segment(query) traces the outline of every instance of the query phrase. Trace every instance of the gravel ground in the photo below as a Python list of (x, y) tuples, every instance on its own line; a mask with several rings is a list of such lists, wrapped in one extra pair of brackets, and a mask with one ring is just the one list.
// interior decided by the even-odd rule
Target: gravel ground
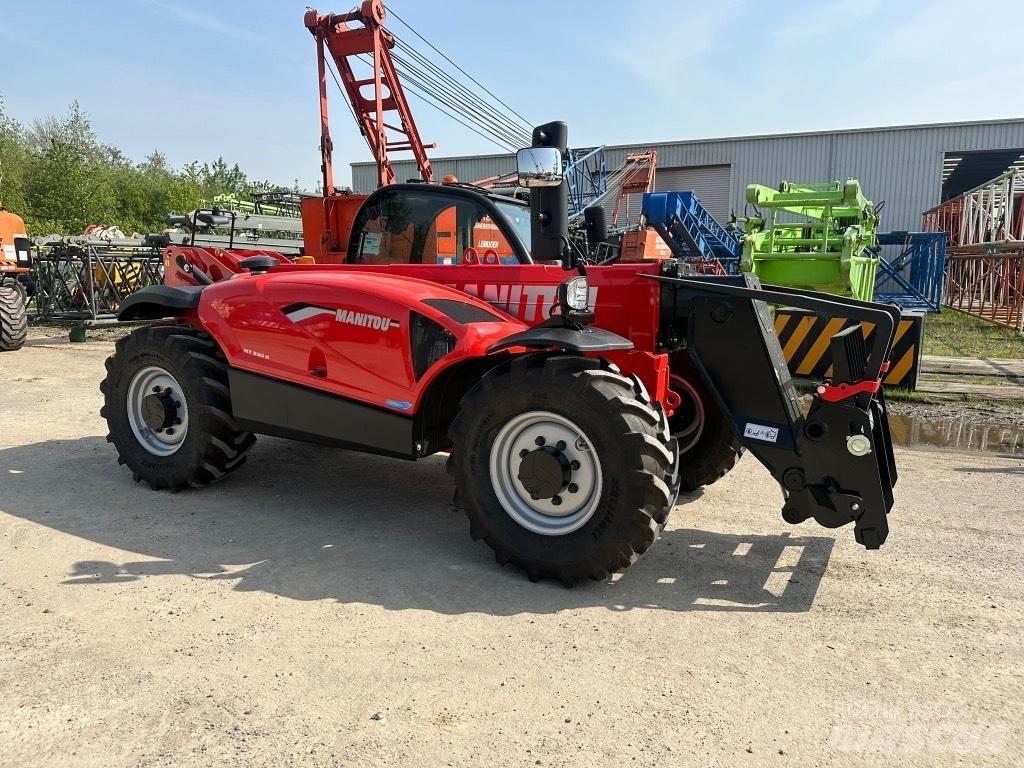
[(661, 541), (621, 578), (567, 590), (495, 565), (484, 545), (470, 542), (464, 519), (448, 505), (452, 490), (439, 456), (414, 464), (261, 438), (244, 469), (220, 486), (198, 492), (155, 493), (133, 483), (105, 442), (97, 388), (110, 340), (73, 345), (34, 331), (26, 349), (0, 357), (4, 384), (0, 413), (0, 766), (266, 766), (921, 765), (1021, 765), (1024, 607), (1019, 536), (1024, 460), (987, 455), (898, 451), (900, 481), (888, 545), (874, 553), (858, 548), (849, 529), (786, 526), (778, 516), (778, 491), (762, 467), (748, 456), (728, 478), (677, 508)]

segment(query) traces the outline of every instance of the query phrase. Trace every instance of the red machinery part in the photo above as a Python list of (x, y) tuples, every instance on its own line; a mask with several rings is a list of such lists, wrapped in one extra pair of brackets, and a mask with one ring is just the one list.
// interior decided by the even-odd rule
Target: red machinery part
[[(326, 53), (330, 53), (361, 130), (378, 165), (378, 186), (385, 186), (396, 182), (390, 155), (397, 152), (412, 152), (422, 180), (430, 182), (433, 173), (425, 151), (434, 145), (423, 144), (390, 52), (394, 44), (394, 37), (382, 27), (386, 14), (382, 0), (365, 0), (358, 9), (348, 13), (320, 15), (315, 9), (307, 10), (304, 19), (305, 25), (314, 36), (317, 45), (321, 124), (321, 149), (323, 161), (324, 195), (329, 197), (335, 193), (332, 164), (332, 143), (329, 132)], [(351, 61), (358, 56), (370, 56), (373, 72), (369, 78), (356, 77)], [(365, 90), (372, 90), (372, 95), (366, 96)]]
[(820, 384), (817, 388), (817, 393), (822, 400), (832, 403), (840, 402), (860, 394), (876, 395), (881, 387), (881, 380), (866, 380), (852, 384), (843, 383), (836, 385), (825, 383)]

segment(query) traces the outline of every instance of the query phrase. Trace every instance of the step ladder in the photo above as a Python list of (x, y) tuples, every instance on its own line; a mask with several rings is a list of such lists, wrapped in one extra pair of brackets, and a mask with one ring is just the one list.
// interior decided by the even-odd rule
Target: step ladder
[(718, 223), (704, 207), (692, 191), (674, 191), (643, 194), (642, 212), (650, 226), (654, 228), (677, 258), (694, 264), (699, 271), (720, 274), (737, 274), (742, 248), (739, 238)]

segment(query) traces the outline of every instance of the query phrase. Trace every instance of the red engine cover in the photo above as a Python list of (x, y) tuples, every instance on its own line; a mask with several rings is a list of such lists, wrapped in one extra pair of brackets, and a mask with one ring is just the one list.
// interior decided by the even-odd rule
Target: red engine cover
[[(484, 264), (296, 265), (285, 263), (266, 276), (240, 275), (205, 288), (200, 309), (200, 322), (217, 338), (233, 366), (408, 413), (414, 412), (427, 385), (443, 368), (467, 358), (481, 356), (495, 342), (546, 319), (557, 302), (557, 286), (574, 275), (555, 264)], [(632, 340), (635, 350), (604, 354), (625, 372), (636, 374), (651, 394), (671, 414), (676, 403), (668, 389), (668, 357), (656, 352), (660, 284), (638, 275), (658, 273), (656, 262), (590, 267), (586, 273), (591, 287), (590, 304), (596, 308), (595, 325)], [(407, 328), (413, 311), (447, 328), (457, 342), (452, 354), (417, 380), (412, 369), (409, 332), (397, 330)], [(460, 301), (493, 314), (495, 321), (461, 324), (422, 301), (430, 298)], [(396, 323), (383, 329), (374, 318)], [(223, 252), (239, 258), (252, 253)]]
[[(408, 414), (414, 413), (427, 386), (441, 370), (464, 359), (481, 357), (492, 344), (528, 327), (515, 318), (461, 292), (439, 284), (397, 275), (374, 274), (364, 270), (300, 268), (258, 276), (243, 275), (204, 288), (198, 316), (203, 326), (216, 338), (232, 366)], [(416, 380), (409, 329), (414, 312), (443, 327), (452, 335), (455, 348)], [(456, 312), (470, 313), (474, 321), (461, 322), (425, 300), (457, 301)]]

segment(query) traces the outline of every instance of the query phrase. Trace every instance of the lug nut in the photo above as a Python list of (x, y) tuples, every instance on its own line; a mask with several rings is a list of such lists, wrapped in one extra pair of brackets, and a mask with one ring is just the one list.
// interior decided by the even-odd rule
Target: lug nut
[(579, 470), (581, 465), (580, 465), (579, 461), (575, 460), (573, 460), (570, 464), (571, 469), (575, 471), (575, 470)]
[(526, 449), (522, 449), (519, 453), (519, 457), (521, 458), (525, 458), (529, 453), (530, 452)]
[(546, 441), (544, 437), (542, 436), (538, 436), (535, 440), (535, 443), (537, 446), (541, 446), (545, 445)]
[(179, 418), (175, 418), (174, 420), (174, 424), (176, 425), (180, 425), (182, 422), (183, 421)]
[(161, 390), (159, 386), (154, 386), (152, 390), (154, 394), (155, 393), (159, 393)]
[(175, 430), (174, 429), (173, 427), (169, 427), (166, 431), (166, 434), (171, 435), (173, 435)]
[(575, 483), (568, 483), (567, 489), (569, 493), (577, 493), (580, 487)]
[(566, 447), (566, 445), (565, 441), (559, 440), (556, 444), (556, 448), (560, 451), (564, 451)]
[(181, 401), (176, 400), (174, 403), (174, 407), (176, 408), (180, 408), (182, 404), (181, 405)]
[(561, 496), (556, 495), (552, 497), (551, 502), (556, 506), (560, 505), (562, 502)]

